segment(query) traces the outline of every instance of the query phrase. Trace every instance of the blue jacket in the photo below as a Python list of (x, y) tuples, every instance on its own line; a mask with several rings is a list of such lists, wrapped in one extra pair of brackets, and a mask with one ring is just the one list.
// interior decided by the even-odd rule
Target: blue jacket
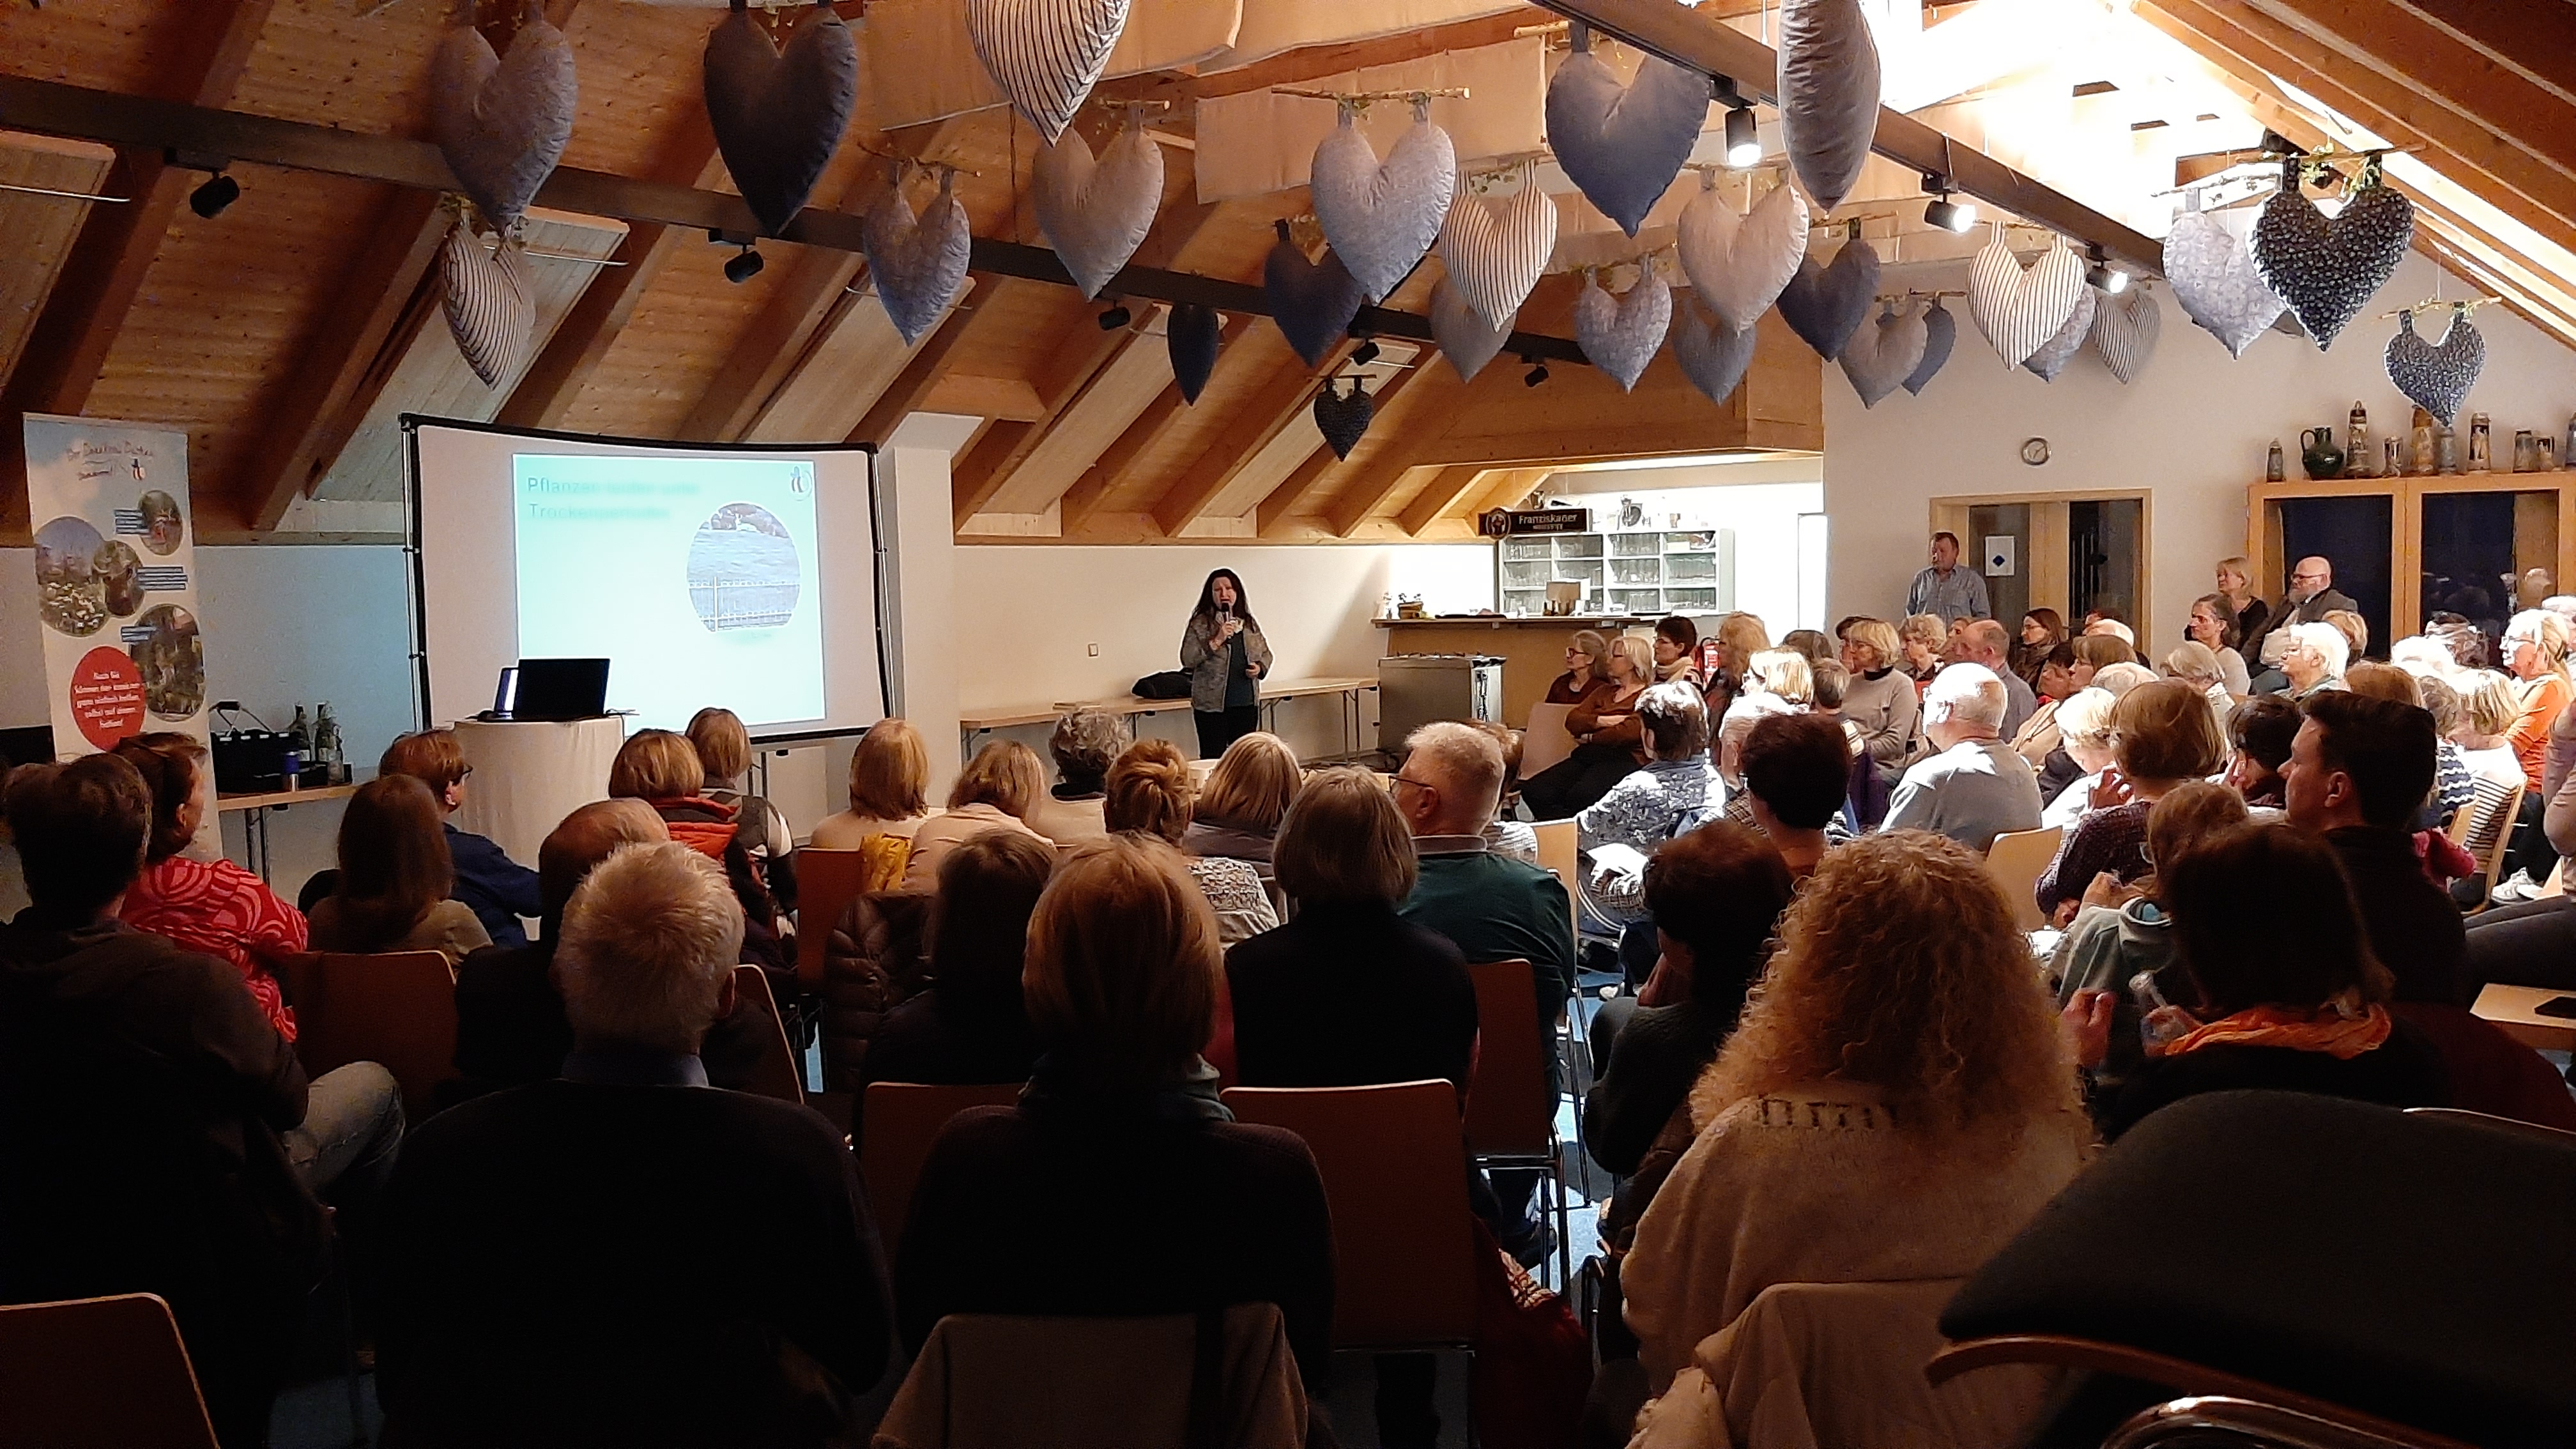
[(454, 883), (451, 896), (472, 910), (495, 945), (514, 947), (528, 944), (520, 917), (537, 917), (543, 913), (537, 872), (516, 863), (490, 838), (462, 831), (449, 822), (444, 828), (453, 863)]

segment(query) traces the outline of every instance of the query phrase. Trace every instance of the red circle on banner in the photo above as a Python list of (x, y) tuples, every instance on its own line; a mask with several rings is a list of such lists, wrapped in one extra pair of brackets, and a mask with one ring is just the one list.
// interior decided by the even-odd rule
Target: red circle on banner
[(141, 732), (145, 710), (145, 692), (140, 670), (122, 649), (104, 646), (92, 649), (76, 663), (67, 693), (71, 714), (82, 735), (95, 749), (106, 750)]

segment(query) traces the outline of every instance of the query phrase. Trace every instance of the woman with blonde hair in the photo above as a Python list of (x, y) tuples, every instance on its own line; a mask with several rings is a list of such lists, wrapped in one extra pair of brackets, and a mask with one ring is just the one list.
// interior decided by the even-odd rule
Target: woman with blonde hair
[(2451, 737), (2462, 747), (2464, 761), (2475, 776), (2509, 785), (2526, 783), (2521, 760), (2508, 736), (2521, 710), (2515, 683), (2494, 670), (2476, 670), (2461, 678), (2461, 718)]
[(1635, 714), (1636, 700), (1655, 681), (1652, 648), (1646, 639), (1624, 635), (1610, 642), (1609, 677), (1567, 717), (1567, 726), (1579, 742), (1568, 757), (1524, 783), (1522, 798), (1537, 820), (1567, 818), (1596, 801), (1642, 761), (1642, 728)]
[(1642, 1216), (1622, 1274), (1628, 1325), (1636, 1332), (1652, 1390), (1662, 1392), (1703, 1339), (1726, 1328), (1762, 1290), (1778, 1283), (1869, 1282), (1965, 1277), (2008, 1241), (2076, 1174), (2092, 1139), (2049, 1000), (2031, 967), (2028, 948), (1979, 854), (1934, 833), (1899, 831), (1865, 837), (1827, 853), (1779, 923), (1779, 948), (1735, 1031), (1688, 1098), (1695, 1139)]
[(1814, 702), (1813, 669), (1804, 655), (1790, 650), (1769, 650), (1754, 654), (1746, 671), (1743, 690), (1728, 708), (1717, 729), (1718, 772), (1731, 790), (1742, 784), (1738, 759), (1744, 738), (1758, 721), (1771, 716), (1808, 712)]
[(2112, 762), (2101, 769), (2089, 795), (2090, 810), (2062, 839), (2056, 857), (2037, 880), (2034, 893), (2040, 910), (2061, 927), (2072, 919), (2076, 906), (2101, 875), (2125, 885), (2147, 872), (2143, 848), (2152, 805), (2181, 784), (2215, 775), (2225, 762), (2226, 743), (2202, 692), (2183, 680), (2162, 680), (2138, 686), (2119, 699), (2111, 714)]
[(788, 819), (771, 801), (741, 789), (751, 766), (753, 753), (748, 733), (739, 716), (727, 708), (701, 708), (691, 719), (685, 733), (706, 772), (700, 796), (732, 808), (747, 851), (782, 909), (793, 910), (796, 898), (793, 864), (794, 838)]
[(2050, 803), (2043, 810), (2043, 826), (2056, 825), (2069, 829), (2089, 810), (2091, 792), (2102, 771), (2114, 761), (2111, 720), (2118, 701), (2107, 689), (2086, 688), (2067, 698), (2056, 713), (2061, 742), (2039, 768), (2041, 797)]
[(2492, 897), (2505, 903), (2533, 899), (2559, 859), (2546, 834), (2542, 823), (2551, 784), (2545, 767), (2552, 730), (2576, 693), (2569, 671), (2570, 631), (2566, 618), (2546, 609), (2526, 609), (2512, 617), (2500, 644), (2503, 658), (2517, 682), (2518, 713), (2505, 736), (2523, 768), (2527, 788), (2512, 845), (2514, 874), (2497, 885)]
[(2270, 616), (2270, 607), (2252, 591), (2252, 565), (2245, 556), (2232, 556), (2218, 562), (2214, 569), (2215, 596), (2227, 610), (2233, 623), (2237, 642), (2240, 647), (2248, 642), (2259, 643)]
[(951, 789), (945, 813), (924, 821), (913, 831), (913, 846), (901, 885), (903, 891), (934, 893), (940, 862), (956, 844), (988, 830), (1001, 829), (1024, 833), (1052, 848), (1055, 843), (1026, 823), (1026, 815), (1046, 790), (1044, 770), (1035, 752), (1017, 741), (997, 740), (986, 744), (960, 772)]
[(1851, 673), (1840, 710), (1843, 719), (1857, 730), (1860, 744), (1880, 767), (1900, 768), (1909, 763), (1921, 744), (1919, 695), (1901, 668), (1905, 650), (1895, 627), (1875, 617), (1853, 620), (1843, 632), (1841, 662)]
[(870, 727), (851, 755), (847, 785), (848, 809), (818, 822), (808, 844), (821, 849), (859, 849), (873, 836), (889, 835), (908, 840), (927, 815), (928, 753), (917, 730), (903, 718), (887, 718)]
[(610, 799), (641, 799), (661, 817), (671, 837), (721, 865), (746, 916), (745, 960), (764, 965), (784, 993), (788, 983), (781, 976), (793, 969), (793, 950), (782, 938), (780, 907), (744, 837), (734, 807), (704, 797), (705, 768), (695, 746), (685, 736), (668, 730), (644, 729), (626, 739), (612, 762), (608, 786)]
[(1196, 856), (1221, 856), (1252, 863), (1266, 879), (1270, 873), (1275, 837), (1304, 777), (1296, 753), (1276, 733), (1256, 732), (1240, 738), (1222, 755), (1198, 796), (1192, 820), (1180, 843), (1185, 853)]
[(1743, 686), (1743, 678), (1753, 656), (1771, 647), (1766, 625), (1759, 616), (1738, 610), (1722, 617), (1712, 634), (1717, 646), (1712, 671), (1704, 691), (1712, 718), (1721, 717)]
[[(1134, 744), (1110, 766), (1104, 784), (1104, 823), (1110, 833), (1149, 836), (1178, 847), (1191, 824), (1196, 787), (1185, 755), (1167, 740), (1147, 739)], [(1187, 868), (1216, 913), (1221, 944), (1229, 945), (1279, 925), (1278, 916), (1255, 869), (1245, 861), (1222, 856), (1185, 856)]]

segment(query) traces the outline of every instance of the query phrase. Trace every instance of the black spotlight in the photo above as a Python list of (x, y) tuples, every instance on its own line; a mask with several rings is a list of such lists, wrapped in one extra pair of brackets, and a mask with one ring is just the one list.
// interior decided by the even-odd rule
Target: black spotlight
[(2086, 280), (2089, 285), (2109, 295), (2117, 295), (2125, 291), (2131, 280), (2129, 273), (2109, 267), (2104, 249), (2098, 245), (2091, 245), (2086, 249), (2090, 264), (2086, 273)]
[(1373, 339), (1364, 339), (1351, 355), (1349, 359), (1350, 364), (1356, 366), (1365, 366), (1376, 361), (1381, 354), (1381, 349)]
[(1739, 169), (1759, 164), (1763, 154), (1756, 116), (1750, 105), (1740, 104), (1727, 111), (1724, 123), (1725, 159), (1728, 166)]
[(1118, 330), (1129, 325), (1133, 319), (1130, 309), (1122, 304), (1112, 306), (1100, 314), (1097, 319), (1099, 328), (1105, 332)]
[(723, 265), (723, 273), (729, 282), (739, 284), (747, 282), (761, 273), (765, 265), (764, 257), (752, 246), (746, 244), (738, 254)]
[(189, 200), (190, 209), (202, 218), (211, 219), (218, 216), (237, 200), (241, 193), (241, 185), (227, 174), (217, 173), (192, 191)]
[(1964, 233), (1976, 224), (1977, 214), (1973, 204), (1951, 201), (1952, 189), (1947, 175), (1926, 172), (1923, 179), (1923, 189), (1935, 197), (1928, 203), (1924, 214), (1927, 224), (1956, 233)]

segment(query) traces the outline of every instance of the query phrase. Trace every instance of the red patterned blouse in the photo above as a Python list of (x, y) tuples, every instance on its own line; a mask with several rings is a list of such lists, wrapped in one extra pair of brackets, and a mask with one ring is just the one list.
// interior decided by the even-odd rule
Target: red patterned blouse
[(261, 1010), (289, 1043), (296, 1039), (296, 1023), (277, 980), (254, 952), (295, 953), (307, 948), (308, 926), (303, 914), (277, 896), (259, 877), (226, 859), (210, 863), (174, 856), (147, 867), (125, 896), (121, 919), (138, 929), (163, 936), (188, 949), (222, 957), (238, 967)]

